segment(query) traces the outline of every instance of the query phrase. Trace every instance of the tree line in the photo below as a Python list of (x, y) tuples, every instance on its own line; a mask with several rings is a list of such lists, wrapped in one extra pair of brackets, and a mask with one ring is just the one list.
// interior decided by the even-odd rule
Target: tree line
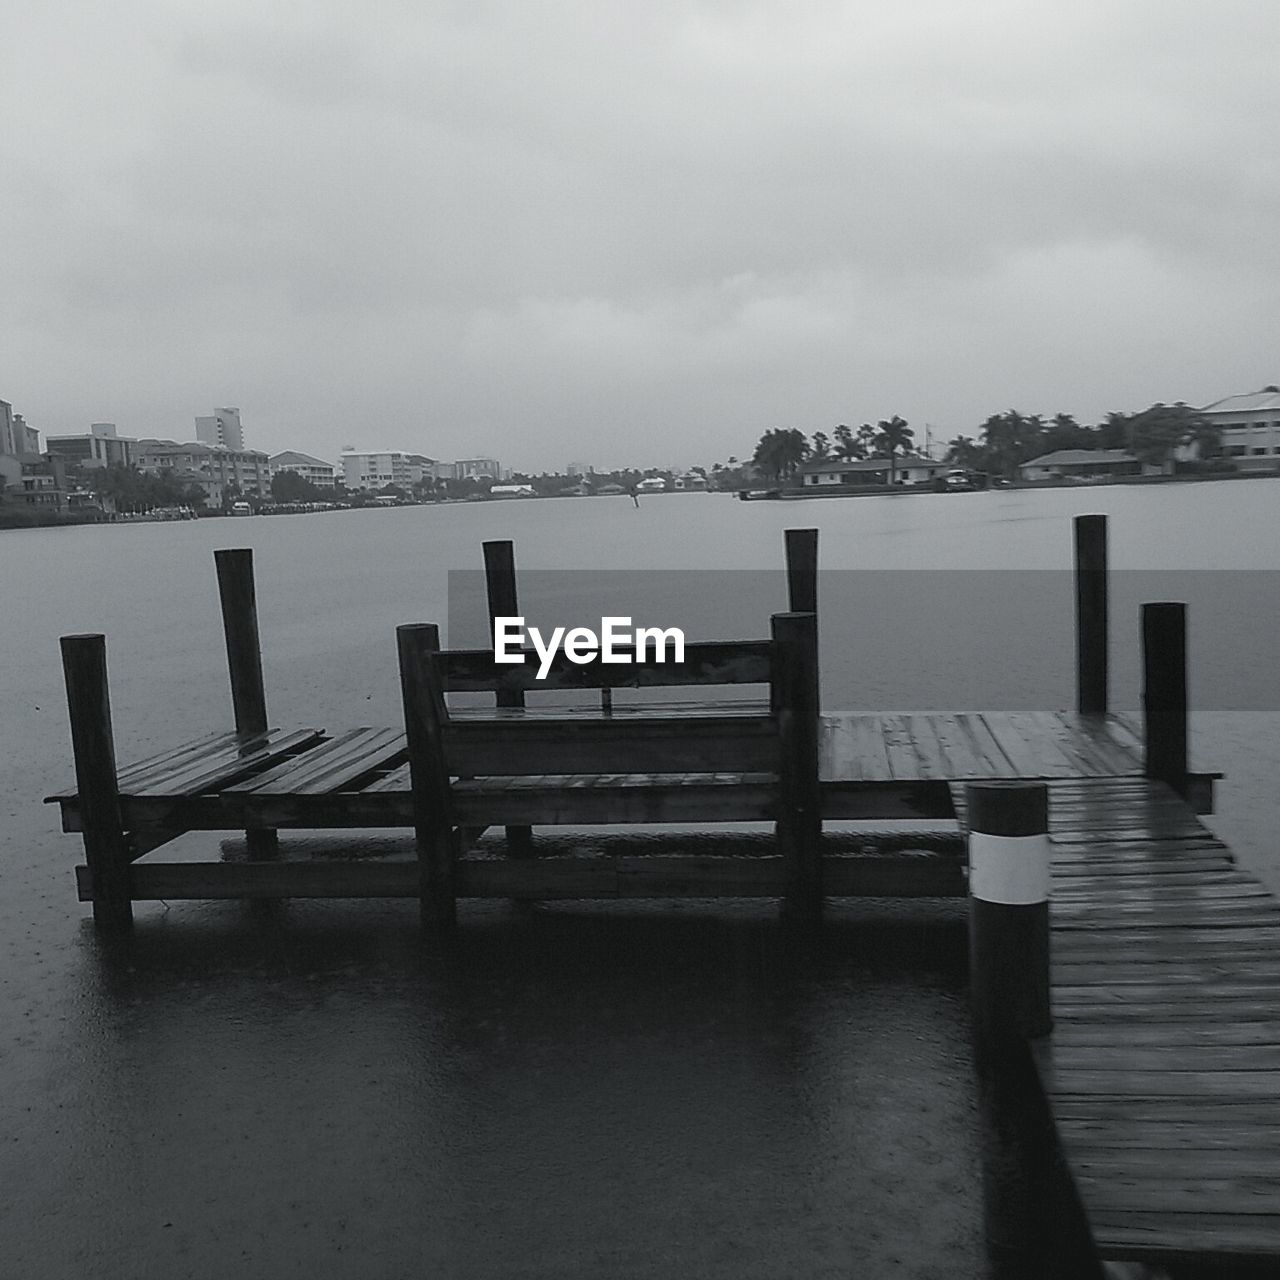
[[(1050, 417), (1011, 410), (988, 417), (974, 437), (962, 434), (950, 440), (943, 460), (957, 467), (1014, 480), (1022, 463), (1064, 449), (1124, 449), (1144, 463), (1163, 464), (1182, 446), (1195, 444), (1200, 460), (1214, 460), (1221, 456), (1221, 432), (1198, 411), (1181, 402), (1169, 406), (1159, 402), (1138, 413), (1109, 413), (1098, 425), (1079, 424), (1071, 414), (1059, 413)], [(915, 446), (914, 433), (905, 419), (896, 415), (873, 426), (865, 422), (855, 431), (842, 423), (830, 435), (818, 430), (810, 438), (796, 428), (775, 428), (765, 432), (758, 441), (751, 461), (760, 475), (786, 483), (804, 462), (843, 461), (883, 458), (889, 462), (890, 483), (895, 482), (897, 456), (910, 454)]]

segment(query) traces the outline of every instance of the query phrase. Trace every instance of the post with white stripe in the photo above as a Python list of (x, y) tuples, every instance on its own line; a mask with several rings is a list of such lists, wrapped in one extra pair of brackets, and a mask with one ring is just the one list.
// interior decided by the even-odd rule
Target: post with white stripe
[(971, 784), (967, 787), (970, 883), (970, 970), (976, 1034), (981, 1042), (1015, 1035), (1024, 1040), (1047, 1035), (1051, 1027), (1049, 991), (1049, 860), (1047, 788), (1044, 783), (990, 782)]
[(1001, 1278), (1101, 1276), (1084, 1216), (1058, 1149), (1053, 1121), (1039, 1082), (1030, 1044), (1051, 1030), (1049, 975), (1049, 860), (1047, 787), (1042, 783), (992, 782), (967, 787), (970, 887), (970, 970), (973, 1030), (980, 1107), (985, 1235), (994, 1275)]

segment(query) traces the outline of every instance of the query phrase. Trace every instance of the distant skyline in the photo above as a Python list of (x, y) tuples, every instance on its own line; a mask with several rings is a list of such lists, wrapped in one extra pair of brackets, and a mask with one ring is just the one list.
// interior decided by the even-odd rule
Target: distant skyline
[(178, 438), (215, 405), (240, 406), (248, 448), (298, 450), (336, 461), (344, 446), (397, 448), (444, 459), (492, 455), (517, 471), (554, 471), (581, 457), (598, 468), (699, 465), (746, 455), (771, 427), (823, 431), (899, 415), (942, 442), (1009, 408), (1088, 421), (1164, 400), (1198, 405), (1279, 382), (1280, 82), (1274, 71), (1280, 12), (1271, 0), (1010, 0), (865, 2), (704, 0), (497, 3), (390, 0), (361, 11), (331, 0), (264, 9), (245, 0), (19, 3), (1, 12), (4, 199), (0, 200), (0, 392), (46, 439), (112, 420), (124, 435)]

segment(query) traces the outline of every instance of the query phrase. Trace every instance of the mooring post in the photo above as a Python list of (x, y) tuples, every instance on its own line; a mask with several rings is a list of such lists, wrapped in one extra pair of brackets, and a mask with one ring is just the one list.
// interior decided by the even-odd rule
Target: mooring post
[[(242, 738), (266, 733), (268, 725), (257, 612), (252, 550), (247, 548), (215, 550), (215, 558), (236, 732)], [(277, 832), (269, 829), (252, 829), (245, 832), (249, 857), (261, 859), (275, 856), (279, 849)]]
[(1107, 517), (1103, 515), (1084, 515), (1074, 518), (1075, 566), (1077, 677), (1077, 706), (1080, 714), (1105, 714), (1108, 710), (1108, 648), (1109, 642)]
[(1050, 974), (1048, 794), (1044, 782), (990, 782), (967, 787), (969, 838), (969, 944), (973, 1039), (978, 1080), (983, 1164), (984, 1217), (987, 1246), (996, 1276), (1022, 1280), (1041, 1277), (1101, 1277), (1101, 1270), (1075, 1188), (1058, 1146), (1055, 1128), (1035, 1065), (1033, 1043), (1051, 1032)]
[(782, 810), (777, 826), (787, 870), (786, 914), (797, 923), (817, 924), (821, 918), (823, 898), (821, 835), (822, 816), (818, 771), (818, 728), (819, 702), (816, 617), (811, 611), (774, 614), (771, 620), (772, 637), (777, 649), (779, 668), (773, 687), (774, 712), (779, 721), (781, 762), (780, 773)]
[[(489, 621), (489, 639), (491, 646), (494, 641), (494, 620), (498, 617), (519, 617), (513, 543), (507, 539), (483, 542)], [(530, 826), (507, 826), (505, 830), (508, 852), (512, 857), (529, 857), (533, 855), (532, 830)], [(517, 689), (498, 689), (495, 704), (500, 707), (523, 707), (525, 703), (524, 691)]]
[(788, 590), (789, 610), (794, 613), (817, 613), (817, 573), (818, 529), (787, 529), (784, 535)]
[(83, 843), (93, 885), (93, 915), (96, 926), (106, 929), (128, 928), (132, 922), (129, 848), (121, 817), (106, 665), (105, 637), (100, 634), (63, 636), (60, 641), (68, 705)]
[(1188, 723), (1186, 613), (1186, 603), (1160, 602), (1143, 604), (1142, 612), (1144, 738), (1146, 776), (1166, 782), (1185, 797), (1188, 790)]
[(416, 843), (419, 862), (419, 893), (422, 924), (434, 938), (451, 931), (457, 924), (456, 897), (455, 845), (452, 828), (450, 783), (443, 746), (444, 710), (438, 684), (431, 679), (430, 665), (440, 648), (438, 627), (433, 624), (414, 624), (397, 627), (397, 645), (409, 760)]

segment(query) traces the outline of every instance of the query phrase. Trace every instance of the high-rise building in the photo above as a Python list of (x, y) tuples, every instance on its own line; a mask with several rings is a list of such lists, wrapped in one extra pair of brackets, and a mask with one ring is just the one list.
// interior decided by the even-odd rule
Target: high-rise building
[(244, 435), (240, 417), (240, 410), (235, 407), (218, 407), (210, 416), (197, 416), (195, 420), (197, 441), (208, 445), (238, 451), (244, 451)]

